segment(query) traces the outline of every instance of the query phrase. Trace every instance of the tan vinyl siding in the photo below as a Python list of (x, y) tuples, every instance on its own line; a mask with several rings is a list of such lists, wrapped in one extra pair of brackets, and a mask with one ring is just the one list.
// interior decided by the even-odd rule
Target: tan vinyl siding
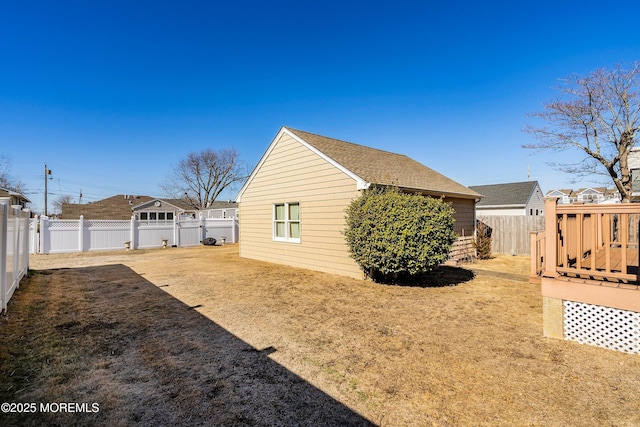
[[(243, 257), (361, 278), (362, 274), (355, 262), (349, 257), (348, 249), (343, 236), (345, 208), (359, 193), (354, 180), (287, 134), (283, 135), (276, 143), (244, 192), (239, 208), (240, 222), (240, 253)], [(274, 241), (272, 237), (273, 221), (273, 204), (300, 202), (300, 243)]]
[(445, 198), (445, 201), (450, 202), (455, 212), (454, 217), (456, 220), (454, 226), (454, 231), (460, 235), (468, 236), (473, 235), (475, 228), (475, 202), (473, 199), (451, 198)]

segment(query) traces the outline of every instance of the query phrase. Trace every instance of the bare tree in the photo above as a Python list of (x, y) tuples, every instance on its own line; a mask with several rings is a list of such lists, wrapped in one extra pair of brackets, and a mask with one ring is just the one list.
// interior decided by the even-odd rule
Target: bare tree
[(69, 195), (62, 195), (58, 197), (53, 201), (54, 212), (58, 213), (62, 213), (62, 205), (64, 204), (68, 204), (73, 203), (73, 197)]
[(200, 209), (209, 208), (222, 191), (245, 179), (246, 175), (242, 171), (238, 153), (232, 148), (215, 151), (208, 149), (198, 152), (192, 152), (175, 166), (167, 180), (160, 188), (171, 197), (184, 199), (190, 204)]
[(4, 155), (0, 155), (0, 187), (5, 188), (9, 190), (18, 192), (23, 194), (24, 190), (24, 186), (21, 181), (13, 178), (10, 174), (10, 166), (11, 166), (9, 158)]
[(556, 89), (561, 93), (557, 98), (544, 104), (544, 111), (530, 115), (541, 119), (548, 125), (541, 127), (529, 125), (524, 129), (541, 142), (524, 146), (526, 148), (561, 151), (568, 149), (577, 149), (581, 154), (582, 160), (571, 164), (553, 164), (557, 169), (570, 173), (577, 177), (582, 177), (596, 173), (603, 174), (611, 178), (620, 195), (623, 202), (630, 202), (632, 193), (632, 182), (628, 162), (629, 153), (635, 145), (640, 124), (640, 62), (636, 61), (626, 68), (623, 64), (618, 64), (611, 69), (605, 68), (597, 69), (586, 76), (572, 75), (562, 80)]

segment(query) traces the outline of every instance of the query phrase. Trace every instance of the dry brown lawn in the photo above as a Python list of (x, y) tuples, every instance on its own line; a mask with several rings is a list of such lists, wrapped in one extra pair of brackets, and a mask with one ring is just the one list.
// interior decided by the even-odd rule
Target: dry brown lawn
[(385, 285), (238, 258), (238, 246), (220, 247), (176, 248), (163, 250), (35, 256), (31, 258), (32, 273), (12, 298), (7, 315), (0, 319), (0, 400), (4, 402), (74, 402), (100, 405), (97, 413), (0, 414), (0, 425), (273, 425), (492, 426), (496, 425), (593, 426), (640, 426), (640, 357), (543, 337), (540, 288), (527, 282), (528, 257), (498, 257), (461, 268), (446, 268), (418, 286)]

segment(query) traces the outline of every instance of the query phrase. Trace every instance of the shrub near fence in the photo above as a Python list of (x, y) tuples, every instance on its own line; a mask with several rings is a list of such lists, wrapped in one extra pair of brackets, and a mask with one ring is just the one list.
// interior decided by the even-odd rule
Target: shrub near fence
[(177, 218), (167, 221), (119, 220), (84, 220), (81, 216), (80, 220), (53, 220), (41, 216), (39, 223), (33, 222), (30, 228), (31, 253), (47, 254), (103, 250), (126, 249), (141, 249), (162, 247), (166, 241), (167, 246), (195, 246), (208, 237), (212, 237), (219, 241), (224, 237), (228, 243), (236, 243), (238, 238), (238, 218), (219, 218), (181, 219)]
[(8, 198), (0, 198), (0, 311), (6, 311), (8, 301), (19, 286), (20, 280), (28, 273), (29, 259), (29, 218), (30, 214), (29, 210), (24, 210), (18, 206), (10, 206)]
[(545, 216), (538, 216), (478, 215), (476, 219), (491, 227), (492, 249), (492, 253), (498, 254), (519, 255), (530, 255), (530, 232), (535, 231), (544, 230), (545, 226), (544, 220)]

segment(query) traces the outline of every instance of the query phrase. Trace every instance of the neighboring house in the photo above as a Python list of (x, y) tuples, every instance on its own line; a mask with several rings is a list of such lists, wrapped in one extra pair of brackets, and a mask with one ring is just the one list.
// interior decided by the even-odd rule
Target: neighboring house
[(0, 186), (0, 198), (9, 198), (9, 205), (18, 205), (25, 209), (26, 205), (31, 202), (27, 197), (20, 193)]
[(161, 218), (165, 220), (173, 219), (176, 215), (187, 214), (193, 215), (198, 210), (177, 199), (160, 199), (142, 195), (117, 195), (109, 198), (85, 204), (62, 204), (62, 213), (60, 217), (63, 219), (78, 219), (81, 215), (86, 219), (115, 220), (128, 220), (135, 214), (138, 219), (153, 220), (160, 220)]
[(475, 206), (478, 215), (536, 216), (544, 215), (544, 196), (537, 181), (520, 182), (477, 186), (468, 187), (483, 196), (482, 200)]
[(602, 187), (596, 188), (584, 188), (578, 189), (575, 193), (573, 198), (576, 202), (591, 203), (600, 203), (605, 200), (605, 196), (606, 188)]
[(547, 193), (545, 197), (557, 197), (558, 199), (558, 204), (569, 204), (573, 202), (572, 198), (571, 198), (573, 191), (570, 189), (561, 189), (559, 190), (551, 190)]
[(605, 197), (604, 201), (600, 202), (601, 203), (608, 204), (617, 203), (621, 203), (621, 199), (620, 192), (616, 189), (618, 188), (615, 188), (611, 189), (605, 189), (604, 193)]
[(240, 255), (243, 257), (361, 278), (362, 271), (350, 256), (343, 234), (345, 226), (345, 208), (372, 184), (396, 186), (404, 191), (443, 198), (455, 208), (455, 231), (461, 235), (472, 236), (475, 226), (475, 204), (481, 197), (478, 193), (405, 156), (289, 128), (283, 126), (271, 143), (237, 196), (242, 224), (240, 231)]
[(142, 203), (131, 208), (133, 215), (138, 219), (142, 221), (165, 221), (174, 220), (175, 217), (186, 216), (190, 216), (195, 217), (198, 209), (190, 205), (182, 199), (160, 199), (156, 198)]
[(604, 187), (595, 187), (591, 188), (581, 188), (577, 190), (566, 189), (558, 190), (550, 190), (546, 195), (546, 197), (558, 197), (558, 204), (585, 203), (607, 204), (620, 203), (620, 192), (616, 189), (608, 189)]
[(210, 208), (201, 210), (200, 214), (202, 218), (212, 219), (221, 218), (238, 218), (238, 205), (236, 202), (228, 201), (214, 201)]

